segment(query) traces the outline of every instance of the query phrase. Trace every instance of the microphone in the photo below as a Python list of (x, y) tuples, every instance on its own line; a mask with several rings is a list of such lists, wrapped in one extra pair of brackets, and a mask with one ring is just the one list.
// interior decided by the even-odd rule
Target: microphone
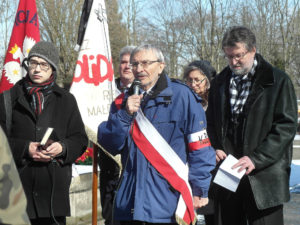
[(141, 85), (141, 81), (136, 79), (133, 81), (132, 87), (133, 85), (133, 95), (139, 95), (139, 90)]

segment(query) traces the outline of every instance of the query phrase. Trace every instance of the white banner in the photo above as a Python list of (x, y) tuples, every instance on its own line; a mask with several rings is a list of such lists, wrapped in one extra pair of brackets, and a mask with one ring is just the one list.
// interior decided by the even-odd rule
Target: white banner
[(88, 135), (90, 140), (96, 143), (96, 137), (98, 126), (101, 122), (107, 120), (111, 103), (115, 96), (115, 88), (113, 68), (110, 50), (110, 45), (107, 21), (107, 17), (104, 0), (94, 0), (93, 2), (84, 36), (80, 49), (74, 76), (70, 92), (76, 97), (82, 118), (87, 130)]

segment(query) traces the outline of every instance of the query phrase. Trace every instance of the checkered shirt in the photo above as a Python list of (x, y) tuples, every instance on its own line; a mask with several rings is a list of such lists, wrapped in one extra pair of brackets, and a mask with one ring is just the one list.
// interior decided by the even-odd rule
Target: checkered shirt
[(233, 122), (237, 122), (237, 120), (238, 116), (242, 113), (243, 109), (250, 92), (250, 88), (252, 83), (252, 78), (255, 72), (255, 68), (257, 64), (258, 63), (255, 59), (251, 70), (248, 74), (242, 75), (235, 75), (233, 72), (230, 81), (229, 89), (230, 97), (230, 103), (231, 107), (232, 119)]

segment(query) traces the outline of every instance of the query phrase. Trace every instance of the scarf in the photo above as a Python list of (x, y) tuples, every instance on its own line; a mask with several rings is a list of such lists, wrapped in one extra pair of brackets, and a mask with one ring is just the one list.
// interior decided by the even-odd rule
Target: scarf
[(243, 112), (243, 108), (245, 104), (250, 92), (250, 88), (252, 84), (252, 78), (254, 75), (257, 62), (258, 61), (254, 60), (254, 63), (250, 72), (242, 76), (240, 75), (235, 75), (233, 72), (230, 81), (229, 91), (230, 93), (230, 101), (232, 116), (232, 121), (237, 123), (237, 119), (242, 112)]
[(37, 116), (41, 114), (43, 109), (44, 109), (45, 97), (51, 93), (52, 93), (52, 90), (55, 83), (55, 76), (52, 74), (49, 80), (45, 82), (40, 84), (34, 83), (30, 80), (29, 75), (26, 76), (24, 86), (27, 93), (31, 98), (31, 102), (30, 103), (32, 108)]

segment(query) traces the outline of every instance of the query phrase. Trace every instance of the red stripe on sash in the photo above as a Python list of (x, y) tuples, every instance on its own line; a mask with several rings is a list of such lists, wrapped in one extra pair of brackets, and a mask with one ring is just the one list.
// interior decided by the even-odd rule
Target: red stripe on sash
[(133, 132), (132, 136), (135, 143), (139, 149), (151, 164), (170, 184), (174, 189), (180, 192), (187, 207), (183, 220), (188, 224), (192, 223), (195, 217), (193, 205), (193, 200), (190, 192), (188, 187), (183, 179), (177, 175), (177, 174), (173, 169), (168, 163), (158, 152), (146, 138), (140, 130), (136, 121), (135, 120), (133, 127)]
[(209, 138), (205, 139), (201, 141), (192, 142), (188, 144), (189, 148), (189, 151), (193, 151), (206, 147), (211, 146), (211, 144)]
[(191, 224), (193, 222), (194, 218), (195, 217), (191, 218), (190, 217), (189, 212), (187, 209), (184, 215), (183, 219), (187, 224)]

